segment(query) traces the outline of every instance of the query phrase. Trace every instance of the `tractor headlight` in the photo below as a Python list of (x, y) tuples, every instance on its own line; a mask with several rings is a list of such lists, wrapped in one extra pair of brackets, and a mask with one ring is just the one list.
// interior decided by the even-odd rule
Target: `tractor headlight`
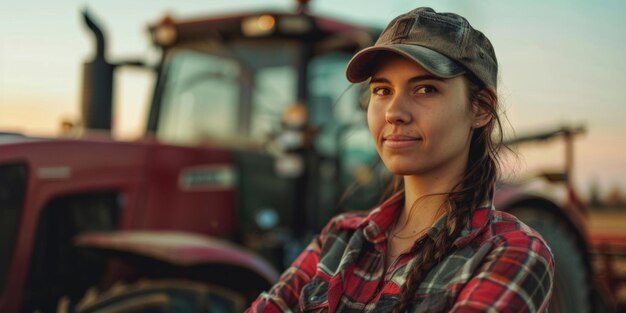
[(276, 25), (276, 20), (274, 16), (270, 15), (261, 15), (263, 16), (251, 17), (247, 18), (242, 21), (242, 31), (245, 36), (254, 37), (258, 37), (267, 35), (272, 34), (274, 30)]

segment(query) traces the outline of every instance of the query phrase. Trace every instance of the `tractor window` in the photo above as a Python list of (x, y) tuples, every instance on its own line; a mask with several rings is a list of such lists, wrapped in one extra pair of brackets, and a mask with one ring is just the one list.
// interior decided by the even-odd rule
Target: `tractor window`
[[(380, 190), (379, 178), (381, 174), (379, 167), (374, 166), (377, 154), (367, 126), (366, 113), (359, 104), (362, 93), (362, 86), (355, 84), (350, 84), (345, 77), (345, 69), (351, 55), (347, 53), (337, 52), (318, 56), (311, 61), (309, 68), (309, 109), (311, 122), (318, 128), (315, 145), (317, 152), (321, 154), (323, 160), (332, 160), (329, 162), (321, 161), (319, 179), (324, 182), (320, 184), (320, 207), (328, 210), (319, 214), (322, 226), (329, 217), (336, 214), (338, 207), (353, 210), (369, 208), (377, 201)], [(342, 199), (338, 205), (337, 199)]]
[(157, 133), (160, 140), (180, 144), (195, 144), (204, 142), (229, 144), (235, 142), (262, 142), (279, 129), (283, 110), (296, 101), (296, 85), (298, 81), (296, 65), (299, 60), (299, 46), (297, 42), (279, 41), (256, 41), (246, 40), (230, 42), (226, 45), (217, 41), (192, 42), (186, 46), (170, 52), (162, 78), (164, 89)]
[(350, 84), (345, 77), (345, 68), (352, 55), (345, 53), (331, 53), (316, 57), (311, 61), (309, 69), (310, 95), (310, 119), (314, 126), (318, 127), (320, 132), (316, 144), (317, 150), (324, 155), (332, 155), (346, 149), (354, 149), (365, 152), (370, 151), (368, 159), (372, 160), (375, 155), (367, 127), (365, 111), (359, 106), (359, 102), (362, 90), (360, 85)]
[(253, 103), (251, 121), (251, 136), (260, 139), (265, 139), (272, 134), (280, 130), (281, 117), (285, 109), (291, 104), (293, 104), (296, 98), (296, 92), (297, 74), (293, 66), (280, 66), (260, 69), (255, 76), (255, 93), (253, 96)]
[(190, 51), (185, 51), (173, 54), (167, 68), (167, 83), (164, 91), (158, 135), (161, 140), (182, 144), (192, 144), (205, 141), (223, 141), (230, 137), (237, 132), (237, 115), (239, 99), (239, 67), (237, 63), (229, 59), (202, 53)]
[(265, 40), (255, 41), (247, 40), (235, 42), (232, 46), (232, 52), (237, 58), (252, 78), (250, 105), (249, 135), (252, 140), (261, 142), (267, 140), (274, 133), (280, 130), (282, 114), (287, 107), (295, 102), (297, 97), (297, 87), (298, 75), (295, 67), (299, 60), (299, 52), (300, 46), (297, 42), (285, 41), (271, 41)]
[(318, 56), (311, 61), (309, 69), (311, 120), (317, 126), (326, 126), (326, 124), (351, 124), (363, 122), (364, 113), (359, 106), (360, 85), (352, 84), (348, 82), (345, 76), (345, 70), (351, 55), (343, 52), (338, 52)]

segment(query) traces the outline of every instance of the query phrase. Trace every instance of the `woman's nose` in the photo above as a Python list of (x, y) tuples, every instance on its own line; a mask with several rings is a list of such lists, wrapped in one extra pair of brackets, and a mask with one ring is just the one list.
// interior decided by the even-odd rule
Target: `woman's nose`
[(399, 95), (390, 100), (386, 109), (385, 116), (387, 123), (394, 124), (405, 124), (411, 122), (411, 115), (404, 104), (403, 98)]

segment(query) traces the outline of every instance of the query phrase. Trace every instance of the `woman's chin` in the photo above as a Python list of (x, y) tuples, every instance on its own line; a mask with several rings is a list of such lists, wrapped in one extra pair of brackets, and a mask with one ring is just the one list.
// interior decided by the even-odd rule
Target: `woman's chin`
[(416, 167), (415, 165), (411, 166), (393, 165), (389, 165), (391, 166), (387, 166), (387, 168), (392, 174), (402, 176), (409, 176), (418, 174), (423, 173), (423, 169)]

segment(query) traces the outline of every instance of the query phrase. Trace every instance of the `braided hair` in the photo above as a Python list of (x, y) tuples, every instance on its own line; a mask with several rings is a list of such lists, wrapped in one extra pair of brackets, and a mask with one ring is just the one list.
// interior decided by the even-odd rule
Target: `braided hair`
[(476, 128), (472, 133), (468, 160), (463, 177), (447, 196), (447, 220), (445, 224), (433, 238), (427, 236), (422, 244), (414, 246), (412, 252), (416, 254), (416, 259), (408, 270), (405, 282), (401, 289), (400, 298), (393, 311), (395, 313), (404, 312), (415, 300), (419, 286), (431, 269), (444, 258), (449, 251), (454, 241), (459, 235), (464, 226), (469, 224), (472, 210), (479, 207), (484, 201), (492, 198), (499, 172), (499, 163), (498, 153), (502, 143), (503, 135), (501, 122), (497, 110), (497, 96), (494, 90), (486, 88), (484, 84), (470, 73), (465, 76), (467, 84), (470, 105), (475, 105), (489, 114), (491, 118), (488, 124), (480, 128)]

